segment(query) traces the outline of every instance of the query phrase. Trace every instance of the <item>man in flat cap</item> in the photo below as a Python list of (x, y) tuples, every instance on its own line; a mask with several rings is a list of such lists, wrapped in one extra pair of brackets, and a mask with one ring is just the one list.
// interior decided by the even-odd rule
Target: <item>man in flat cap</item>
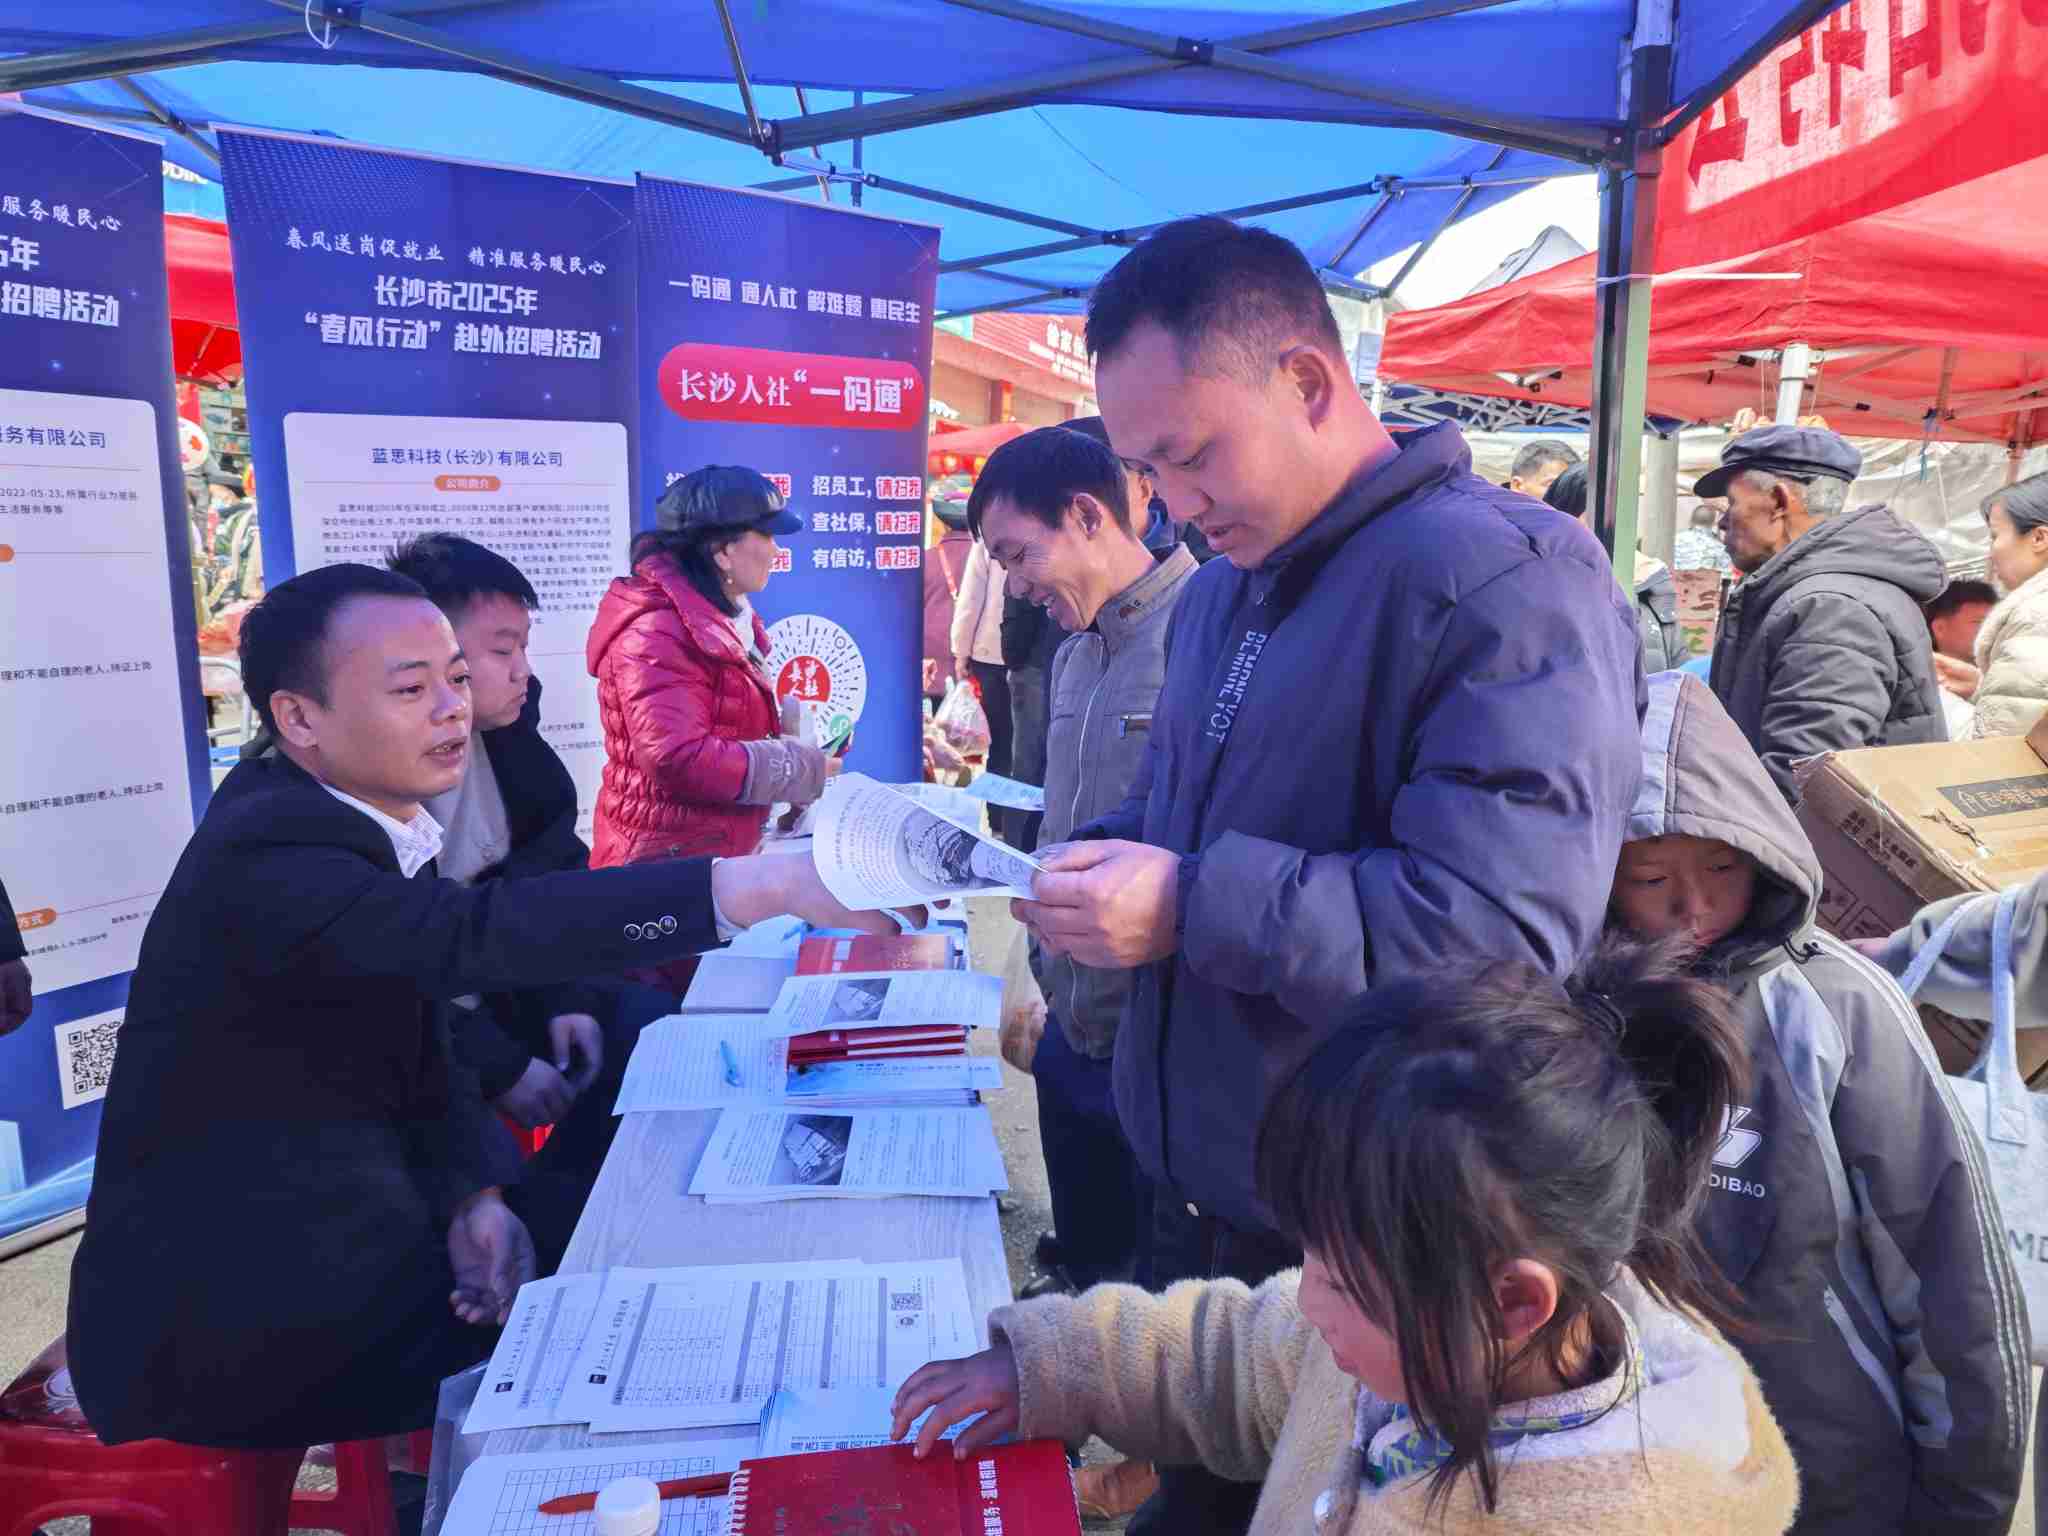
[(1861, 469), (1861, 454), (1841, 436), (1817, 427), (1770, 425), (1744, 433), (1724, 447), (1720, 466), (1697, 481), (1695, 494), (1728, 500), (1721, 530), (1740, 578), (1722, 614), (1712, 659), (1711, 686), (1792, 804), (1800, 800), (1793, 765), (1818, 754), (1850, 748), (1947, 740), (1930, 640), (1919, 608), (1947, 584), (1943, 560), (1930, 542), (1880, 504), (1844, 512), (1851, 486)]

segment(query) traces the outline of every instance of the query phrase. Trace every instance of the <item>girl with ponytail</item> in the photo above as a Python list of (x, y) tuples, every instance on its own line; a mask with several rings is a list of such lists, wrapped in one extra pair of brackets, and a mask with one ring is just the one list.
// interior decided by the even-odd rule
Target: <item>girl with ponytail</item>
[(1659, 1530), (1773, 1536), (1790, 1526), (1797, 1498), (1792, 1460), (1748, 1369), (1713, 1326), (1722, 1304), (1692, 1231), (1726, 1113), (1744, 1092), (1743, 1050), (1723, 993), (1686, 975), (1681, 953), (1610, 943), (1566, 986), (1523, 967), (1375, 987), (1343, 1030), (1300, 1064), (1268, 1102), (1258, 1146), (1258, 1184), (1281, 1229), (1304, 1247), (1306, 1264), (1251, 1291), (1234, 1281), (1186, 1282), (1157, 1297), (1118, 1285), (1001, 1309), (990, 1318), (993, 1349), (916, 1373), (897, 1396), (897, 1435), (928, 1407), (917, 1450), (928, 1454), (944, 1428), (980, 1410), (953, 1450), (961, 1456), (1005, 1433), (1105, 1439), (1125, 1452), (1263, 1484), (1252, 1536), (1485, 1531), (1590, 1536)]

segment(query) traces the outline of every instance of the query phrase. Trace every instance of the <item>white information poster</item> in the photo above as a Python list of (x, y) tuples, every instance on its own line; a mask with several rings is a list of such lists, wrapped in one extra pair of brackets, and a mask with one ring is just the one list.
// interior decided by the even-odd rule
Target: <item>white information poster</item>
[(543, 692), (541, 729), (578, 784), (579, 832), (587, 842), (605, 754), (594, 679), (587, 672), (584, 643), (609, 580), (624, 572), (630, 525), (627, 431), (621, 423), (293, 412), (283, 418), (293, 538), (298, 570), (344, 561), (380, 564), (392, 545), (419, 532), (446, 531), (469, 537), (509, 559), (532, 583), (541, 599), (528, 652)]
[(143, 401), (0, 388), (0, 751), (0, 864), (22, 928), (38, 994), (126, 972), (135, 966), (143, 931), (194, 824), (178, 679), (155, 410)]

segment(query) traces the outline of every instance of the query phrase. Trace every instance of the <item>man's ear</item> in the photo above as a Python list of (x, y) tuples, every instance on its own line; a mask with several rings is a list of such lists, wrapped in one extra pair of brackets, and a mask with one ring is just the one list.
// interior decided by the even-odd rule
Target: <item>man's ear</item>
[(1288, 348), (1281, 356), (1280, 367), (1287, 385), (1301, 401), (1311, 427), (1319, 429), (1329, 420), (1334, 408), (1339, 381), (1330, 360), (1319, 346), (1305, 343)]
[(272, 717), (276, 723), (276, 735), (293, 745), (308, 750), (317, 748), (319, 741), (316, 704), (309, 710), (309, 701), (299, 694), (280, 689), (272, 695), (270, 702)]
[(1070, 506), (1084, 536), (1091, 539), (1100, 535), (1109, 516), (1108, 510), (1090, 493), (1083, 491), (1075, 494)]

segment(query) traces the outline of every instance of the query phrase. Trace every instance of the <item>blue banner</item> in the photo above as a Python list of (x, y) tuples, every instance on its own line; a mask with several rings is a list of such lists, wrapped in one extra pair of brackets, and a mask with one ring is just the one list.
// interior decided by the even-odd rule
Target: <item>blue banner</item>
[(816, 203), (644, 177), (638, 182), (640, 410), (646, 493), (639, 524), (651, 524), (651, 502), (666, 483), (707, 463), (741, 464), (766, 474), (785, 490), (806, 531), (782, 540), (786, 558), (756, 602), (769, 627), (778, 692), (817, 707), (825, 740), (847, 722), (859, 726), (848, 767), (890, 782), (921, 778), (921, 573), (925, 459), (939, 230)]
[(103, 1096), (143, 931), (208, 792), (205, 721), (199, 688), (188, 516), (175, 436), (159, 144), (0, 102), (0, 615), (0, 870), (25, 941), (37, 1001), (26, 1025), (0, 1041), (0, 1242), (82, 1207), (89, 1189)]
[(623, 564), (635, 510), (633, 189), (624, 184), (457, 162), (231, 129), (220, 133), (266, 569), (271, 581), (336, 560), (380, 563), (393, 544), (415, 533), (445, 528), (496, 549), (521, 569), (541, 596), (530, 653), (544, 692), (543, 729), (576, 778), (585, 838), (603, 762), (602, 733), (583, 647), (600, 596)]

